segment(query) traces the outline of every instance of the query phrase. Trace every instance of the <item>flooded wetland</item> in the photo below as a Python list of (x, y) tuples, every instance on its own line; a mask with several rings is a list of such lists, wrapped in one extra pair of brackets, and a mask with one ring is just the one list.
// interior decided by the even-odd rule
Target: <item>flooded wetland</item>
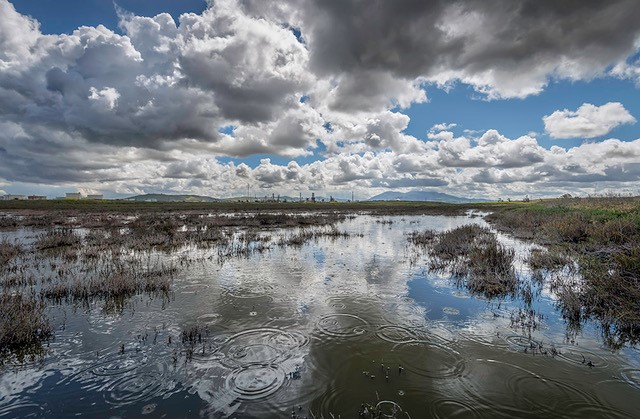
[[(110, 212), (52, 215), (6, 211), (0, 218), (0, 309), (0, 417), (100, 417), (288, 417), (305, 418), (542, 417), (636, 417), (640, 408), (640, 353), (637, 348), (637, 301), (620, 314), (591, 296), (601, 269), (571, 255), (559, 240), (543, 242), (519, 233), (506, 216), (499, 220), (479, 209), (395, 212), (339, 211), (327, 206), (305, 211), (178, 211), (136, 214)], [(604, 273), (628, 279), (634, 268), (631, 249)]]

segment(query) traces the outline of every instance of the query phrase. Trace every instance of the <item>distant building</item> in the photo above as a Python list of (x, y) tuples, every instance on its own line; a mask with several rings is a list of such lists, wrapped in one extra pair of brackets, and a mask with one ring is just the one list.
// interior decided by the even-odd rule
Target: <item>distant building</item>
[(81, 199), (81, 193), (66, 193), (65, 198), (68, 199), (73, 199), (77, 200)]
[(47, 198), (46, 196), (30, 195), (29, 197), (28, 195), (28, 200), (47, 200)]
[(11, 195), (7, 194), (9, 195), (0, 196), (0, 199), (3, 200), (7, 201), (10, 200), (26, 200), (28, 199), (26, 195)]
[(103, 195), (101, 194), (90, 194), (92, 195), (87, 195), (86, 199), (95, 200), (103, 200)]

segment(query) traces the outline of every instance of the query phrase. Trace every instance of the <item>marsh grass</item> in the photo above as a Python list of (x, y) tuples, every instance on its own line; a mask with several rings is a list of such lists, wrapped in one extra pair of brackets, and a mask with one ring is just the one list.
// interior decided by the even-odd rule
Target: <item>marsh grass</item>
[(640, 343), (640, 198), (623, 198), (559, 199), (528, 205), (498, 209), (488, 218), (496, 227), (521, 237), (528, 237), (546, 246), (547, 250), (536, 250), (531, 253), (528, 263), (537, 279), (549, 281), (550, 288), (558, 298), (557, 304), (568, 324), (570, 330), (579, 330), (584, 320), (593, 319), (600, 323), (606, 343), (614, 348)]
[(19, 243), (13, 243), (3, 238), (0, 242), (0, 270), (3, 270), (11, 260), (23, 254), (25, 251), (24, 247)]
[(2, 307), (2, 314), (0, 318), (0, 364), (13, 357), (21, 362), (27, 358), (34, 358), (44, 354), (43, 343), (52, 336), (52, 329), (46, 314), (46, 305), (32, 296), (13, 295), (5, 293), (0, 295), (0, 307)]
[(17, 228), (20, 224), (18, 218), (17, 220), (15, 216), (0, 215), (0, 230), (5, 229), (9, 230)]
[(203, 339), (206, 339), (208, 335), (208, 331), (199, 325), (196, 324), (188, 327), (181, 332), (181, 341), (183, 345), (187, 345), (194, 346), (199, 343), (203, 343)]
[(314, 232), (310, 230), (304, 230), (293, 234), (287, 237), (282, 237), (278, 243), (281, 246), (301, 246), (317, 237)]
[(489, 298), (500, 297), (514, 294), (518, 286), (518, 281), (513, 267), (514, 259), (514, 251), (499, 243), (494, 234), (474, 239), (474, 245), (470, 251), (468, 258), (467, 286), (471, 292), (482, 294)]
[(408, 237), (409, 241), (415, 245), (425, 247), (429, 245), (433, 242), (437, 235), (436, 231), (430, 230), (419, 231), (421, 232), (416, 231), (410, 233)]
[[(188, 206), (186, 211), (173, 211), (173, 206), (126, 205), (100, 209), (96, 205), (63, 203), (26, 204), (23, 210), (2, 216), (0, 228), (24, 228), (35, 233), (35, 240), (30, 245), (0, 241), (0, 287), (4, 296), (0, 303), (3, 316), (3, 335), (11, 345), (2, 347), (6, 353), (15, 354), (30, 350), (31, 343), (50, 335), (51, 331), (43, 326), (36, 329), (43, 332), (32, 332), (22, 324), (27, 320), (35, 325), (47, 323), (47, 307), (64, 304), (89, 310), (98, 307), (108, 313), (120, 313), (126, 308), (134, 309), (135, 300), (131, 297), (144, 294), (149, 297), (170, 298), (172, 284), (180, 269), (198, 261), (216, 257), (221, 264), (230, 258), (246, 257), (269, 250), (272, 245), (299, 246), (320, 236), (337, 240), (351, 236), (335, 227), (335, 223), (356, 216), (343, 211), (335, 211), (329, 206), (293, 206), (291, 211), (264, 211), (265, 207), (251, 207), (246, 210), (229, 212), (226, 207)], [(29, 333), (35, 334), (38, 339), (27, 340)]]
[(529, 256), (527, 259), (527, 263), (533, 272), (537, 272), (541, 274), (548, 273), (553, 273), (565, 270), (569, 270), (573, 272), (575, 267), (572, 259), (561, 249), (555, 249), (551, 251), (548, 249), (540, 249), (536, 248), (531, 251)]
[(153, 294), (167, 295), (170, 290), (172, 280), (177, 271), (176, 267), (160, 265), (149, 268), (144, 266), (141, 260), (133, 260), (125, 262), (120, 261), (113, 265), (104, 266), (92, 273), (72, 271), (71, 277), (61, 278), (54, 282), (44, 285), (41, 291), (41, 297), (58, 302), (83, 303), (87, 304), (97, 299), (105, 300), (109, 303), (108, 308), (121, 308), (127, 299), (143, 292)]
[(285, 235), (281, 236), (278, 242), (278, 246), (301, 246), (311, 241), (324, 237), (334, 240), (345, 239), (358, 234), (354, 234), (343, 231), (341, 231), (334, 226), (330, 226), (327, 228), (303, 228), (299, 231), (287, 236)]
[[(209, 330), (197, 324), (189, 326), (182, 331), (180, 335), (183, 351), (185, 355), (185, 362), (192, 361), (196, 349), (204, 355), (207, 349), (207, 343), (209, 335)], [(177, 355), (174, 353), (174, 364), (177, 360)], [(212, 349), (210, 345), (208, 349)]]
[(37, 281), (36, 277), (31, 270), (17, 268), (19, 269), (11, 269), (0, 277), (0, 285), (5, 289), (30, 287), (36, 285)]
[(78, 248), (82, 242), (80, 235), (74, 230), (70, 228), (63, 228), (61, 229), (51, 229), (39, 235), (35, 242), (34, 247), (40, 251), (57, 251), (63, 248), (69, 247), (70, 248)]
[(499, 243), (494, 233), (487, 228), (474, 224), (470, 224), (440, 233), (436, 233), (430, 230), (412, 233), (409, 237), (409, 241), (426, 249), (430, 255), (429, 269), (438, 272), (448, 272), (457, 280), (458, 284), (464, 286), (473, 293), (483, 295), (488, 298), (502, 297), (514, 294), (518, 287), (518, 280), (513, 267), (514, 257), (514, 251)]
[(600, 320), (607, 343), (611, 346), (618, 348), (628, 344), (636, 344), (640, 342), (640, 249), (636, 248), (623, 252), (614, 255), (611, 260), (604, 260), (600, 258), (591, 256), (583, 257), (580, 266), (580, 272), (585, 285), (583, 290), (578, 296), (582, 304), (585, 316), (591, 316)]

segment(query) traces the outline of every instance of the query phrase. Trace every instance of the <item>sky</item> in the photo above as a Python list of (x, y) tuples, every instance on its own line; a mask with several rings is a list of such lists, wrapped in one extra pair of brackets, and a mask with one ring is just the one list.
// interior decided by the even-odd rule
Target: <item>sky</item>
[(145, 193), (187, 193), (219, 197), (247, 195), (307, 195), (367, 198), (386, 191), (437, 191), (463, 197), (488, 199), (600, 194), (640, 194), (640, 11), (635, 0), (521, 0), (452, 1), (394, 0), (172, 0), (0, 0), (0, 194), (39, 194), (53, 197), (76, 191), (122, 197)]

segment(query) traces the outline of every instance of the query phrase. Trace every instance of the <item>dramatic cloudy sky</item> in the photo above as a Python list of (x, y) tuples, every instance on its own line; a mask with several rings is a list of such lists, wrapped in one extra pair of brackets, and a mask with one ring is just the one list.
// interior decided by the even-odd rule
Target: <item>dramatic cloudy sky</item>
[(0, 193), (38, 193), (54, 196), (71, 191), (100, 192), (112, 197), (143, 193), (192, 193), (222, 197), (247, 194), (307, 194), (368, 197), (386, 190), (433, 190), (469, 197), (555, 196), (562, 193), (640, 193), (640, 8), (635, 0), (432, 0), (175, 0), (0, 0)]

